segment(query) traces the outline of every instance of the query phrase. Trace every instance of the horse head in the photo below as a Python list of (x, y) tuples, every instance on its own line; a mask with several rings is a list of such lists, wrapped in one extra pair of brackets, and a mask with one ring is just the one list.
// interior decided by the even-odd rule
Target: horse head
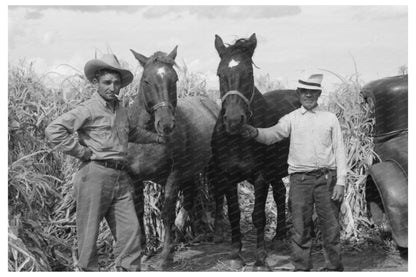
[(251, 104), (253, 100), (255, 91), (252, 56), (256, 47), (257, 41), (254, 33), (249, 39), (238, 39), (233, 45), (225, 46), (221, 38), (217, 34), (215, 38), (215, 47), (221, 59), (217, 70), (217, 74), (219, 78), (220, 90), (222, 105), (221, 115), (227, 133), (232, 134), (237, 134), (242, 125), (253, 115), (251, 108)]
[(168, 54), (161, 52), (157, 52), (150, 57), (149, 58), (130, 49), (135, 57), (143, 67), (143, 72), (140, 84), (140, 96), (146, 110), (150, 114), (154, 117), (154, 126), (156, 131), (159, 135), (166, 136), (172, 132), (175, 126), (175, 112), (177, 104), (177, 88), (176, 84), (178, 80), (178, 75), (172, 66), (176, 65), (175, 60), (177, 53), (177, 45), (170, 54)]

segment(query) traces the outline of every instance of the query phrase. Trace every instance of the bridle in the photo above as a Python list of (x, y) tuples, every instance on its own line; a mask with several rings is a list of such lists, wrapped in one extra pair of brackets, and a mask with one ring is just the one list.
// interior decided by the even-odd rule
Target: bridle
[(145, 106), (148, 111), (151, 111), (148, 113), (152, 114), (158, 110), (158, 109), (163, 107), (167, 107), (173, 111), (175, 110), (173, 106), (173, 105), (168, 102), (164, 101), (163, 101), (156, 104), (149, 108), (148, 107), (146, 102), (145, 101)]
[[(146, 110), (149, 114), (153, 114), (159, 109), (163, 107), (167, 107), (174, 112), (175, 112), (175, 109), (172, 104), (166, 101), (162, 101), (158, 103), (157, 103), (149, 108), (147, 104), (147, 102), (145, 98), (144, 105)], [(162, 59), (160, 59), (156, 58), (155, 61), (158, 61), (168, 65), (172, 65), (170, 63), (165, 61)], [(144, 91), (143, 94), (146, 99)]]
[(224, 103), (225, 99), (229, 96), (232, 95), (236, 95), (241, 98), (246, 105), (247, 105), (248, 109), (250, 115), (249, 115), (248, 119), (252, 117), (253, 116), (253, 112), (251, 109), (251, 104), (253, 101), (255, 93), (255, 88), (254, 83), (251, 96), (250, 99), (249, 99), (243, 95), (243, 94), (236, 90), (232, 90), (227, 92), (222, 98), (221, 96), (221, 103)]
[(167, 107), (174, 112), (175, 110), (175, 109), (172, 104), (166, 101), (162, 101), (150, 107), (148, 105), (144, 91), (143, 87), (142, 89), (143, 89), (144, 105), (144, 106), (146, 110), (149, 114), (153, 114), (159, 109), (163, 107)]

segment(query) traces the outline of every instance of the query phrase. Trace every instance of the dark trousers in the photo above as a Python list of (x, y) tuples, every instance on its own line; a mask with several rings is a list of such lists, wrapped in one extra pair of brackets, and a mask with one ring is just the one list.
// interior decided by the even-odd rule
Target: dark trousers
[(78, 266), (87, 271), (99, 271), (96, 242), (99, 234), (100, 222), (105, 218), (110, 228), (115, 241), (115, 245), (113, 251), (115, 258), (115, 265), (129, 271), (140, 271), (141, 246), (140, 245), (140, 227), (135, 210), (132, 196), (131, 179), (126, 172), (105, 167), (94, 162), (90, 162), (83, 165), (80, 170), (76, 173), (74, 182), (76, 205), (76, 215), (78, 246)]
[(290, 176), (289, 208), (291, 213), (293, 226), (291, 243), (292, 253), (292, 260), (295, 270), (308, 270), (312, 269), (311, 249), (312, 244), (311, 231), (313, 227), (312, 217), (314, 208), (315, 207), (323, 240), (324, 255), (327, 268), (333, 270), (342, 270), (340, 235), (340, 227), (338, 222), (340, 205), (339, 202), (331, 200), (331, 198), (336, 181), (336, 175), (335, 171), (330, 171), (326, 174), (315, 174), (295, 173)]

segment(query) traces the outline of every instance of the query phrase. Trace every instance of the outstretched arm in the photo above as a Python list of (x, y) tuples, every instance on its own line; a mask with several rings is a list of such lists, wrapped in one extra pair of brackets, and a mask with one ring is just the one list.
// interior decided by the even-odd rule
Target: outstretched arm
[(288, 116), (283, 116), (276, 125), (268, 128), (256, 128), (252, 126), (247, 124), (243, 126), (241, 131), (241, 135), (246, 138), (253, 138), (257, 141), (264, 144), (270, 145), (282, 140), (285, 138), (289, 137), (290, 133), (290, 120)]

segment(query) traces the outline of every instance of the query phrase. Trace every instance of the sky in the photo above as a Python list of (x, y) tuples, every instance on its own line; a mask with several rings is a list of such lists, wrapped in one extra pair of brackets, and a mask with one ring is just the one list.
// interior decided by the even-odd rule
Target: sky
[[(295, 88), (299, 76), (322, 69), (330, 70), (343, 76), (349, 76), (357, 70), (364, 82), (388, 76), (397, 75), (400, 66), (407, 65), (412, 70), (408, 60), (414, 60), (414, 25), (415, 5), (403, 0), (387, 1), (377, 1), (377, 5), (373, 5), (374, 1), (359, 0), (339, 1), (343, 5), (327, 6), (335, 1), (273, 1), (259, 0), (253, 1), (203, 0), (204, 6), (182, 6), (168, 7), (166, 1), (152, 0), (144, 4), (158, 4), (163, 6), (98, 6), (115, 4), (106, 0), (96, 1), (85, 0), (59, 1), (69, 5), (96, 5), (92, 6), (39, 6), (57, 3), (50, 1), (4, 1), (0, 13), (2, 33), (1, 72), (3, 88), (1, 96), (4, 107), (0, 118), (2, 129), (7, 127), (7, 79), (6, 59), (10, 65), (22, 60), (33, 61), (35, 69), (40, 73), (55, 72), (52, 76), (63, 76), (81, 72), (86, 62), (94, 57), (95, 51), (100, 54), (112, 52), (125, 61), (135, 70), (140, 66), (128, 49), (132, 49), (147, 56), (157, 51), (169, 52), (178, 44), (178, 55), (176, 59), (179, 65), (187, 64), (188, 70), (206, 75), (209, 89), (218, 89), (218, 80), (215, 73), (220, 59), (214, 47), (215, 34), (220, 35), (225, 43), (233, 43), (236, 39), (256, 34), (258, 41), (253, 60), (258, 67), (254, 71), (255, 76), (269, 74), (272, 79), (281, 81), (289, 88)], [(330, 87), (340, 80), (325, 72), (323, 87)], [(6, 181), (7, 155), (3, 153), (1, 162), (3, 185)], [(1, 219), (7, 219), (6, 201), (2, 201), (4, 207), (0, 209)], [(144, 1), (132, 1), (118, 0), (117, 4), (140, 4)], [(276, 3), (301, 3), (301, 6), (264, 5)], [(1, 142), (2, 153), (7, 152), (6, 134)], [(409, 109), (410, 125), (414, 124), (413, 109)], [(2, 196), (7, 194), (7, 187), (2, 185)], [(190, 4), (190, 1), (173, 1), (180, 4)], [(261, 6), (234, 6), (241, 3)], [(209, 4), (222, 4), (222, 7), (206, 6)], [(410, 88), (415, 83), (410, 74)], [(414, 103), (412, 93), (409, 93), (410, 103)], [(2, 261), (6, 261), (6, 252), (3, 251)], [(5, 227), (1, 235), (6, 241)], [(411, 143), (408, 152), (414, 153)], [(412, 196), (413, 187), (409, 186), (409, 192)], [(414, 227), (412, 216), (409, 223)], [(413, 183), (412, 174), (409, 183)]]
[(201, 74), (207, 79), (207, 86), (211, 89), (218, 89), (218, 79), (215, 73), (220, 59), (214, 47), (215, 34), (219, 35), (225, 43), (232, 43), (239, 38), (247, 38), (255, 32), (258, 41), (253, 60), (257, 67), (253, 73), (257, 76), (269, 74), (271, 79), (282, 82), (287, 88), (295, 88), (298, 77), (317, 72), (325, 73), (323, 87), (329, 87), (340, 81), (336, 77), (319, 69), (325, 69), (345, 77), (353, 74), (357, 71), (364, 82), (398, 74), (400, 66), (408, 66), (408, 7), (404, 5), (355, 6), (341, 5), (334, 6), (324, 5), (302, 6), (275, 5), (245, 6), (228, 5), (224, 6), (50, 6), (18, 6), (8, 6), (8, 60), (10, 64), (17, 64), (21, 59), (34, 62), (34, 68), (40, 73), (55, 72), (56, 78), (82, 71), (85, 63), (89, 60), (106, 53), (113, 53), (126, 62), (132, 70), (137, 70), (140, 66), (128, 49), (132, 49), (148, 57), (157, 51), (169, 52), (178, 44), (177, 63), (181, 66), (186, 65), (189, 71)]

